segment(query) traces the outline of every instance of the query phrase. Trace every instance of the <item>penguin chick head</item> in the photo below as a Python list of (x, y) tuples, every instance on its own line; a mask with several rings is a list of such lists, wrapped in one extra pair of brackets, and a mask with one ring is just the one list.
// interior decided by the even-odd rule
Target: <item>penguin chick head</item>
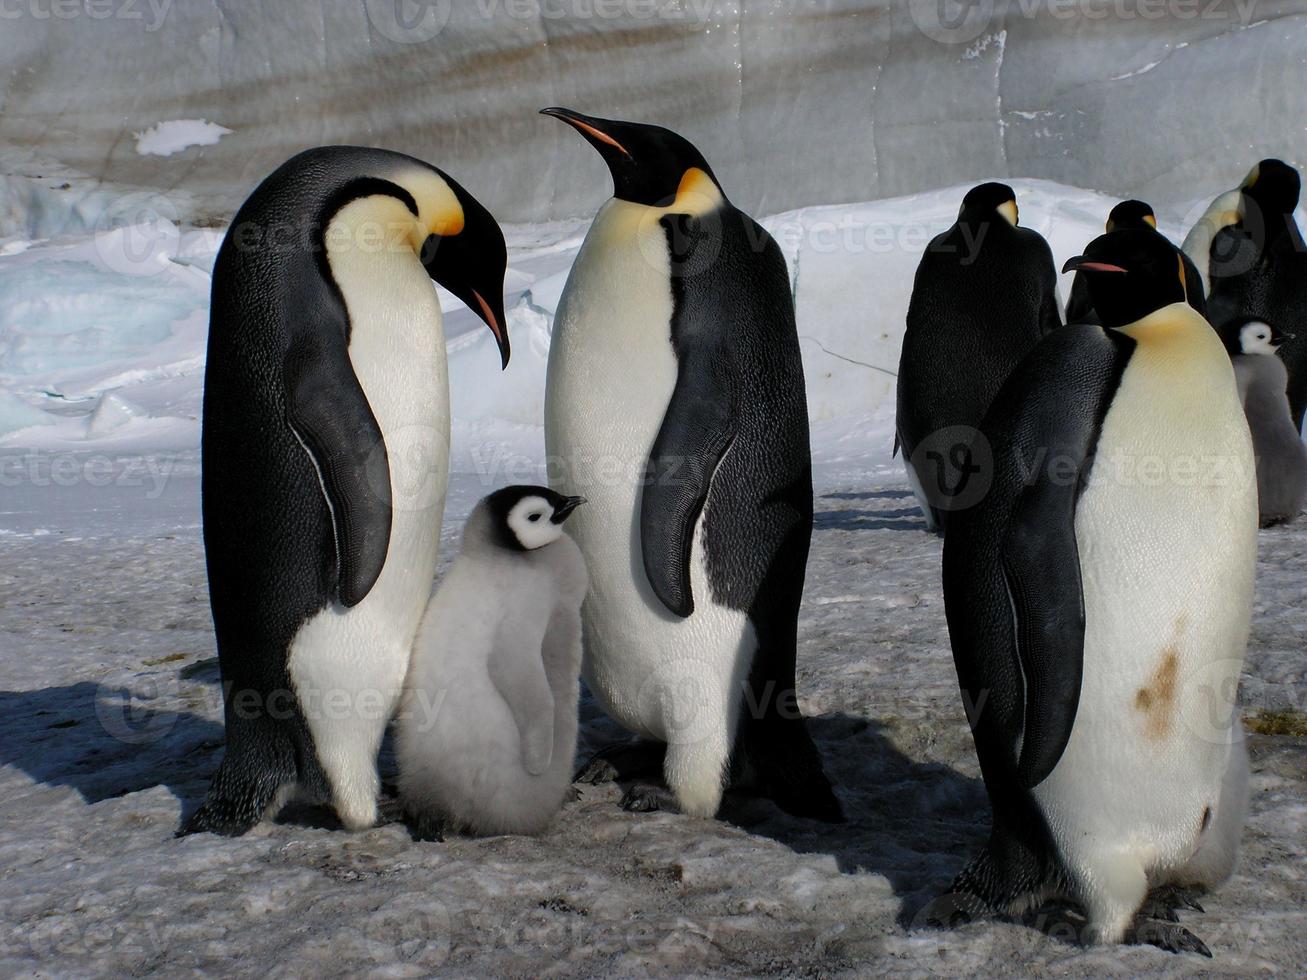
[(1111, 232), (1118, 229), (1135, 228), (1150, 228), (1155, 230), (1157, 224), (1155, 214), (1151, 206), (1145, 202), (1131, 199), (1119, 203), (1112, 208), (1106, 221), (1105, 232)]
[(1081, 255), (1069, 259), (1062, 268), (1063, 273), (1075, 270), (1085, 273), (1091, 299), (1104, 327), (1125, 327), (1168, 305), (1187, 300), (1183, 264), (1179, 251), (1162, 236), (1149, 228), (1115, 230), (1092, 240)]
[(1233, 356), (1241, 354), (1274, 356), (1281, 345), (1288, 340), (1292, 340), (1295, 335), (1283, 333), (1271, 324), (1255, 317), (1241, 316), (1228, 321), (1219, 328), (1219, 333), (1229, 353)]
[(570, 125), (597, 150), (608, 166), (614, 183), (614, 196), (621, 200), (652, 207), (668, 207), (687, 194), (706, 198), (724, 198), (720, 185), (705, 159), (695, 146), (679, 134), (659, 126), (587, 116), (565, 108), (551, 107), (540, 111)]
[(971, 189), (965, 196), (959, 211), (959, 219), (978, 223), (989, 219), (996, 212), (1000, 215), (1012, 226), (1018, 226), (1019, 212), (1014, 190), (1009, 186), (999, 182), (987, 182)]
[[(1278, 159), (1269, 158), (1261, 161), (1252, 168), (1240, 187), (1245, 198), (1251, 199), (1264, 216), (1273, 214), (1290, 215), (1298, 205), (1301, 189), (1300, 175), (1295, 168)], [(1250, 208), (1246, 201), (1243, 206), (1245, 213)]]
[(469, 523), (469, 534), (477, 526), (486, 531), (493, 544), (506, 550), (523, 552), (537, 550), (555, 542), (563, 536), (563, 522), (586, 500), (582, 497), (565, 496), (545, 487), (518, 485), (495, 491), (481, 502)]

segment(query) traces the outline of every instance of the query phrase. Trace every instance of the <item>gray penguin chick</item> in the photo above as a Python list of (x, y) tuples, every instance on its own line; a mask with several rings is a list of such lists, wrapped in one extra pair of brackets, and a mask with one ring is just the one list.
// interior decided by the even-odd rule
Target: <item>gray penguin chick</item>
[(1301, 513), (1307, 501), (1307, 448), (1291, 417), (1287, 393), (1288, 375), (1284, 362), (1276, 355), (1278, 347), (1291, 337), (1262, 320), (1245, 316), (1228, 321), (1219, 330), (1231, 356), (1240, 395), (1251, 432), (1256, 458), (1260, 523), (1265, 527), (1292, 521)]
[(476, 505), (465, 527), (461, 552), (431, 598), (416, 637), (397, 726), (396, 742), (401, 804), (417, 837), (440, 840), (446, 828), (479, 834), (538, 833), (546, 829), (565, 800), (570, 787), (577, 737), (581, 631), (580, 608), (589, 584), (580, 549), (563, 532), (562, 523), (584, 500), (536, 486), (514, 486), (494, 492)]

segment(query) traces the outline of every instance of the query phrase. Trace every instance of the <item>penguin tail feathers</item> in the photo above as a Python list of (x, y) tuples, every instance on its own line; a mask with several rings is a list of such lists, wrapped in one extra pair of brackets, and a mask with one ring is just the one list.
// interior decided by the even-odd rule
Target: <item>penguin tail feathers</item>
[(253, 747), (246, 741), (244, 750), (233, 751), (229, 741), (228, 749), (212, 781), (206, 798), (176, 833), (177, 838), (206, 832), (228, 837), (241, 836), (258, 824), (281, 799), (283, 788), (295, 785), (297, 775), (295, 751), (287, 739), (275, 739)]
[(802, 718), (787, 719), (767, 718), (746, 727), (746, 753), (756, 775), (759, 790), (785, 812), (794, 816), (831, 823), (842, 823), (845, 819), (842, 806), (825, 773), (820, 754)]

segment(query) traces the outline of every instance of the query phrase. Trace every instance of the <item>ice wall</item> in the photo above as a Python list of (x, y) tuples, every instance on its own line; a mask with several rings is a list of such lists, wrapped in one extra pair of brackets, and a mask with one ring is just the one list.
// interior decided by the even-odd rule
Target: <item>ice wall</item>
[[(758, 214), (805, 205), (866, 200), (1001, 175), (1040, 177), (1176, 206), (1233, 185), (1251, 161), (1268, 153), (1307, 163), (1307, 2), (1274, 0), (434, 0), (327, 0), (277, 3), (248, 0), (6, 0), (0, 8), (0, 175), (34, 178), (52, 220), (77, 208), (58, 199), (86, 192), (69, 174), (167, 193), (180, 218), (225, 219), (257, 180), (297, 149), (329, 141), (384, 145), (428, 158), (456, 174), (505, 221), (591, 214), (609, 186), (600, 160), (558, 122), (535, 115), (543, 105), (564, 104), (597, 114), (657, 121), (685, 132), (704, 149), (735, 201)], [(208, 121), (234, 130), (216, 143), (162, 156), (138, 153), (136, 134), (172, 120)]]

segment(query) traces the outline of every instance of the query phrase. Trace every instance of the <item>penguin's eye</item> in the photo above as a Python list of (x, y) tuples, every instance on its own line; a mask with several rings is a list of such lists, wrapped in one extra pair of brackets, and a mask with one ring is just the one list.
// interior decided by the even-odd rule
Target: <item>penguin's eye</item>
[(532, 522), (537, 522), (541, 519), (542, 515), (540, 512), (535, 512), (529, 515), (528, 520)]

